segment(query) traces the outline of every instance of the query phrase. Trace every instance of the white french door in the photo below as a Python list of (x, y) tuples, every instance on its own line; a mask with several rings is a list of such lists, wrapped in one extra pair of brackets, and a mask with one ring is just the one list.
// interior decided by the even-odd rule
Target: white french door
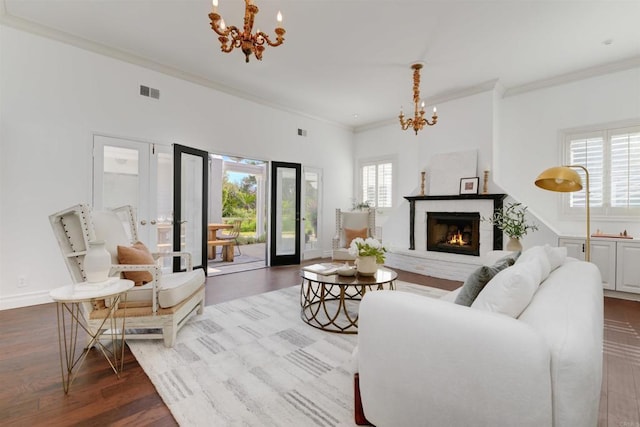
[(270, 252), (270, 257), (269, 261), (271, 266), (299, 264), (301, 257), (301, 191), (302, 181), (301, 176), (302, 169), (301, 164), (273, 161), (271, 165), (271, 195), (270, 236), (269, 240)]
[[(128, 139), (99, 135), (93, 137), (94, 148), (93, 163), (93, 205), (95, 209), (107, 209), (131, 204), (136, 211), (139, 238), (151, 251), (166, 252), (172, 250), (173, 158), (171, 147), (162, 145)], [(169, 268), (170, 264), (164, 266)]]
[(303, 235), (303, 260), (312, 259), (322, 257), (322, 243), (321, 239), (322, 233), (321, 227), (322, 223), (322, 170), (317, 168), (307, 167), (303, 167), (303, 183), (302, 187), (303, 193), (302, 219)]

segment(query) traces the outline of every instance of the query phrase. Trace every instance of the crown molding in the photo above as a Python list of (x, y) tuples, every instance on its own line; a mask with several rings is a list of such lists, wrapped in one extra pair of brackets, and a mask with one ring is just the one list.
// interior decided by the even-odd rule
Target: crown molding
[(637, 56), (625, 59), (583, 69), (559, 75), (545, 79), (535, 81), (506, 89), (503, 97), (513, 96), (533, 91), (560, 85), (590, 78), (627, 70), (640, 67), (640, 56)]
[(11, 15), (7, 13), (5, 0), (0, 0), (0, 24), (39, 36), (61, 42), (88, 51), (145, 68), (169, 76), (183, 80), (267, 107), (331, 125), (352, 132), (355, 128), (325, 118), (302, 112), (267, 100), (213, 81), (161, 63), (157, 62), (86, 39)]

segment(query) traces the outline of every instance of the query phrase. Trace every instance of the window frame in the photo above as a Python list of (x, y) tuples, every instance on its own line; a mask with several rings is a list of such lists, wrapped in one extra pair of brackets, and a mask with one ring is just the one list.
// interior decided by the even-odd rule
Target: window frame
[[(376, 165), (376, 184), (375, 195), (376, 199), (373, 208), (380, 212), (385, 212), (394, 208), (396, 204), (395, 202), (397, 183), (397, 156), (379, 156), (377, 157), (364, 158), (358, 159), (357, 166), (356, 194), (355, 201), (356, 205), (365, 201), (363, 191), (363, 168), (369, 166)], [(379, 196), (378, 191), (378, 165), (391, 164), (391, 189), (390, 206), (382, 207), (378, 206), (378, 200)]]
[[(579, 128), (567, 129), (559, 132), (559, 136), (561, 160), (563, 165), (571, 165), (571, 141), (583, 138), (602, 137), (603, 142), (602, 165), (602, 206), (593, 206), (593, 200), (591, 201), (590, 212), (592, 219), (612, 221), (628, 221), (637, 218), (640, 213), (640, 207), (611, 207), (612, 198), (611, 189), (611, 146), (612, 136), (640, 132), (640, 120), (629, 120), (620, 122), (608, 123)], [(570, 207), (571, 193), (562, 193), (561, 210), (562, 215), (569, 218), (584, 218), (585, 212), (585, 207)], [(598, 177), (592, 176), (591, 170), (587, 167), (590, 173), (591, 198), (593, 195), (593, 180)], [(583, 170), (575, 169), (584, 179)]]

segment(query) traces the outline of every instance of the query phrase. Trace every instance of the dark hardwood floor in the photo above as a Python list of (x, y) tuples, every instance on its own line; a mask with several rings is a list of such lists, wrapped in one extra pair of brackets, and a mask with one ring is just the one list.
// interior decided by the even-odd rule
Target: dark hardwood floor
[[(175, 426), (176, 422), (142, 369), (129, 350), (125, 348), (125, 366), (119, 380), (99, 352), (93, 348), (66, 396), (62, 390), (58, 346), (56, 312), (54, 303), (36, 306), (0, 311), (0, 426), (67, 426), (71, 425), (102, 426), (136, 425)], [(605, 303), (605, 362), (599, 427), (640, 427), (640, 412), (638, 404), (640, 377), (640, 303), (606, 298)], [(269, 268), (207, 278), (206, 305), (278, 289), (299, 284), (299, 266)], [(461, 283), (399, 271), (400, 280), (451, 290), (457, 288)]]

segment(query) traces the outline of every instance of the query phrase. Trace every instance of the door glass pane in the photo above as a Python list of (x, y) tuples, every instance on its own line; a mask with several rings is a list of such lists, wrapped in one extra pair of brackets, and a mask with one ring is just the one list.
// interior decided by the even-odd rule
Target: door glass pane
[[(203, 190), (202, 184), (203, 168), (203, 160), (201, 157), (192, 155), (184, 152), (181, 157), (181, 212), (182, 216), (181, 233), (181, 249), (191, 253), (194, 266), (204, 265), (204, 260), (202, 252), (202, 222), (203, 202), (202, 198)], [(186, 268), (183, 264), (181, 268)]]
[[(173, 240), (172, 226), (173, 218), (172, 206), (173, 200), (173, 157), (171, 152), (161, 152), (157, 154), (157, 203), (156, 207), (157, 211), (157, 252), (171, 252)], [(164, 256), (161, 260), (163, 269), (170, 269), (172, 264), (172, 259)]]
[(276, 255), (295, 255), (296, 251), (295, 245), (296, 225), (296, 168), (289, 168), (281, 167), (277, 169), (276, 181), (278, 200), (275, 207), (276, 211)]
[(304, 224), (305, 244), (305, 251), (316, 249), (318, 246), (318, 211), (319, 205), (318, 201), (319, 181), (318, 173), (305, 171), (304, 175), (305, 179), (305, 198), (304, 203), (305, 220)]
[(103, 208), (116, 208), (125, 205), (131, 205), (135, 208), (139, 208), (139, 154), (138, 150), (104, 145), (103, 186)]

